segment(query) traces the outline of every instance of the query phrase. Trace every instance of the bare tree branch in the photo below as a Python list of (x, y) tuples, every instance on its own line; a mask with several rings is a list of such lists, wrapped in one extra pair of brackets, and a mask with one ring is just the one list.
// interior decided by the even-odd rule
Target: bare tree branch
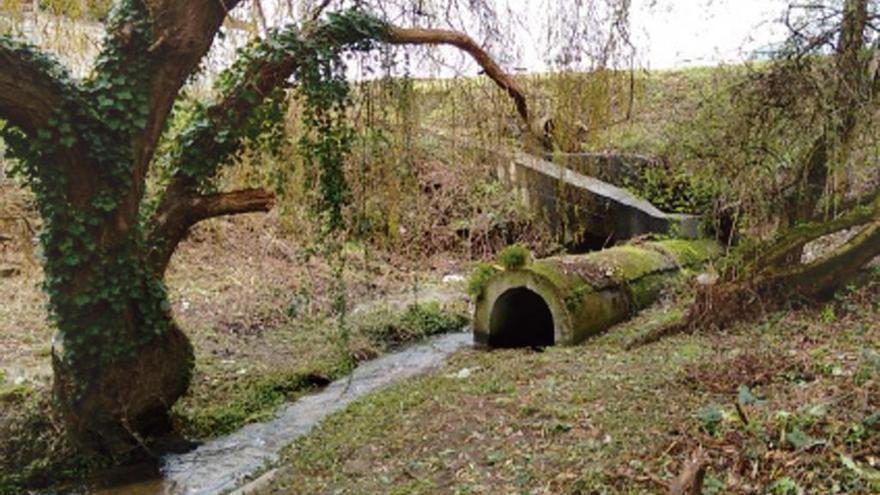
[(311, 22), (317, 22), (324, 11), (331, 4), (333, 0), (323, 0), (309, 13), (307, 20)]
[(166, 200), (158, 212), (149, 239), (162, 242), (153, 242), (154, 250), (150, 255), (150, 261), (155, 271), (160, 274), (164, 272), (176, 247), (186, 236), (190, 228), (199, 222), (210, 218), (256, 212), (266, 212), (271, 210), (275, 203), (275, 195), (271, 192), (261, 189), (250, 189), (206, 195), (193, 194), (186, 190), (176, 189), (170, 195), (166, 195)]
[(530, 115), (527, 100), (524, 92), (512, 77), (505, 72), (486, 51), (481, 48), (474, 40), (464, 33), (446, 30), (391, 27), (389, 37), (384, 40), (392, 44), (429, 45), (448, 45), (453, 46), (467, 53), (478, 63), (485, 73), (489, 77), (514, 100), (518, 113), (526, 124), (530, 124)]

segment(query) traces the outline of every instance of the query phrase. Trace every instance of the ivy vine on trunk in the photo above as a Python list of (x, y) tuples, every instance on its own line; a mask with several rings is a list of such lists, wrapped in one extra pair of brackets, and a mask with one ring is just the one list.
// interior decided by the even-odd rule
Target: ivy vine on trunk
[[(49, 296), (51, 317), (57, 328), (52, 354), (56, 403), (71, 436), (84, 447), (119, 456), (143, 446), (151, 436), (169, 429), (168, 410), (188, 389), (193, 366), (193, 348), (173, 319), (163, 278), (173, 252), (193, 225), (211, 217), (269, 210), (274, 205), (274, 193), (260, 189), (217, 191), (215, 178), (247, 139), (259, 134), (280, 115), (285, 92), (295, 90), (304, 103), (306, 131), (300, 138), (300, 148), (307, 162), (318, 168), (324, 209), (330, 226), (338, 226), (349, 195), (342, 168), (353, 138), (344, 115), (350, 97), (341, 56), (346, 52), (371, 50), (379, 43), (449, 44), (468, 52), (497, 84), (511, 95), (521, 116), (529, 119), (524, 93), (471, 38), (451, 31), (397, 28), (361, 10), (347, 10), (273, 31), (240, 50), (232, 66), (217, 79), (212, 101), (187, 106), (184, 129), (168, 136), (168, 121), (188, 79), (196, 71), (237, 0), (121, 0), (107, 20), (105, 42), (90, 78), (78, 80), (37, 48), (0, 35), (0, 119), (7, 121), (0, 132), (17, 161), (17, 171), (34, 191), (45, 226), (41, 236), (45, 257), (45, 290)], [(147, 197), (145, 184), (150, 168), (162, 167), (163, 185), (158, 195)]]

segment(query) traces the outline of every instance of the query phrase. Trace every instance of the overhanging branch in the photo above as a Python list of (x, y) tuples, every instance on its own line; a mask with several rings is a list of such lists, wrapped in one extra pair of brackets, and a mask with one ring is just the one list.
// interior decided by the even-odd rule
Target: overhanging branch
[[(298, 45), (293, 40), (300, 39), (299, 46), (308, 47), (302, 40), (312, 38), (342, 48), (355, 45), (376, 36), (377, 26), (382, 27), (379, 41), (397, 44), (444, 44), (454, 46), (470, 54), (492, 79), (514, 99), (520, 116), (528, 123), (529, 112), (525, 95), (513, 79), (502, 70), (494, 60), (467, 35), (453, 31), (399, 28), (382, 24), (379, 20), (366, 21), (367, 25), (357, 24), (365, 21), (361, 17), (347, 26), (320, 24), (303, 32), (284, 30), (273, 34), (274, 39), (264, 40), (264, 45), (251, 49), (264, 52), (264, 56), (250, 59), (247, 66), (234, 67), (237, 85), (224, 90), (219, 100), (205, 109), (204, 118), (180, 134), (173, 166), (179, 170), (186, 170), (186, 165), (192, 163), (203, 164), (202, 172), (212, 176), (218, 167), (241, 147), (241, 137), (230, 142), (228, 138), (218, 139), (218, 133), (231, 134), (243, 127), (254, 110), (276, 89), (285, 87), (302, 64), (303, 58), (317, 54), (301, 53), (272, 53), (276, 46)], [(171, 244), (160, 249), (156, 264), (163, 271), (175, 247), (194, 223), (205, 218), (218, 215), (235, 203), (228, 202), (236, 198), (228, 196), (213, 198), (197, 195), (198, 182), (195, 177), (179, 172), (166, 190), (155, 218), (152, 240)], [(256, 205), (254, 211), (268, 209), (272, 203), (265, 197), (262, 202), (258, 199), (247, 204)], [(197, 198), (203, 203), (197, 204), (191, 202)]]
[[(209, 173), (236, 152), (240, 144), (240, 137), (230, 144), (228, 138), (217, 139), (218, 133), (229, 134), (242, 127), (255, 109), (275, 90), (286, 86), (303, 62), (302, 58), (313, 56), (308, 53), (271, 53), (275, 46), (291, 45), (291, 38), (299, 38), (303, 47), (307, 39), (321, 39), (324, 44), (335, 44), (340, 48), (356, 45), (376, 35), (373, 30), (382, 22), (375, 19), (371, 27), (362, 26), (353, 21), (350, 26), (342, 27), (329, 24), (321, 24), (303, 33), (292, 30), (279, 31), (253, 51), (265, 53), (263, 57), (254, 57), (247, 66), (234, 68), (239, 72), (234, 77), (238, 81), (236, 86), (224, 90), (220, 99), (206, 109), (207, 122), (202, 121), (181, 133), (178, 146), (179, 156), (174, 159), (179, 170), (183, 170), (188, 163), (199, 163), (205, 165), (203, 170)], [(380, 41), (398, 44), (447, 44), (463, 50), (470, 54), (493, 80), (511, 96), (516, 104), (517, 110), (525, 122), (529, 124), (529, 110), (525, 95), (516, 82), (498, 66), (494, 60), (467, 35), (453, 31), (418, 29), (405, 29), (386, 25), (381, 28)]]
[(255, 188), (200, 196), (192, 199), (193, 217), (195, 222), (216, 217), (255, 212), (269, 212), (275, 205), (275, 194), (266, 190)]
[(524, 92), (512, 77), (505, 72), (485, 50), (466, 34), (456, 31), (433, 29), (403, 28), (392, 26), (385, 41), (392, 44), (405, 45), (448, 45), (456, 47), (470, 55), (489, 77), (514, 100), (518, 113), (526, 124), (530, 124), (530, 114), (527, 100)]

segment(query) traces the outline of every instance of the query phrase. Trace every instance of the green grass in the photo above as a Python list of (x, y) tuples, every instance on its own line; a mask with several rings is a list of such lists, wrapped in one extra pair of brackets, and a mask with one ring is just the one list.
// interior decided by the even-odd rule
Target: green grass
[(195, 381), (191, 390), (174, 408), (175, 423), (180, 431), (194, 438), (209, 438), (232, 432), (246, 424), (271, 418), (279, 406), (348, 373), (356, 363), (430, 336), (463, 328), (468, 320), (460, 305), (443, 306), (435, 302), (398, 308), (380, 306), (349, 316), (347, 324), (349, 342), (345, 345), (335, 320), (296, 320), (262, 337), (271, 341), (274, 351), (271, 356), (249, 356), (243, 360), (218, 359), (216, 355), (198, 355)]
[[(343, 348), (334, 320), (295, 319), (260, 336), (266, 345), (257, 346), (220, 332), (207, 332), (203, 337), (211, 342), (213, 351), (198, 349), (196, 372), (191, 390), (172, 410), (178, 431), (192, 438), (206, 439), (234, 431), (246, 424), (271, 418), (281, 405), (346, 374), (358, 362), (432, 335), (461, 329), (468, 322), (463, 309), (458, 302), (443, 305), (431, 303), (396, 308), (380, 306), (350, 316), (350, 342)], [(112, 460), (78, 453), (64, 436), (62, 426), (52, 414), (49, 389), (32, 390), (26, 385), (16, 386), (5, 382), (5, 375), (0, 377), (0, 495), (23, 493), (24, 487), (43, 487), (68, 480), (82, 479), (97, 469), (109, 467)], [(225, 356), (216, 350), (235, 347), (237, 352)]]
[(874, 303), (880, 292), (880, 279), (875, 276), (868, 288), (856, 290), (836, 301), (838, 318), (831, 325), (821, 321), (816, 310), (784, 312), (724, 334), (681, 335), (627, 353), (624, 344), (669, 314), (657, 308), (604, 336), (577, 347), (534, 351), (460, 352), (442, 370), (365, 398), (330, 418), (286, 452), (278, 477), (264, 493), (566, 493), (635, 494), (662, 493), (698, 445), (703, 445), (711, 459), (704, 493), (784, 493), (793, 486), (807, 493), (875, 494), (880, 488), (868, 463), (880, 442), (880, 373), (874, 359), (880, 349), (880, 319)]

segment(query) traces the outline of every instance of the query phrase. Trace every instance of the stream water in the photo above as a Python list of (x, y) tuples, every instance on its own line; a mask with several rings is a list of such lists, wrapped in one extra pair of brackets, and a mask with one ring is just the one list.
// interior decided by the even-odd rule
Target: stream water
[(283, 408), (272, 421), (247, 425), (235, 433), (205, 443), (190, 452), (179, 454), (170, 454), (162, 458), (158, 466), (147, 473), (131, 474), (141, 480), (100, 489), (92, 488), (88, 492), (103, 495), (210, 495), (225, 493), (236, 489), (249, 477), (259, 473), (278, 461), (282, 449), (307, 433), (328, 416), (345, 408), (353, 401), (379, 389), (440, 366), (450, 354), (472, 344), (472, 335), (468, 331), (434, 337), (425, 342), (362, 364), (348, 377), (334, 382), (319, 392), (301, 398)]

